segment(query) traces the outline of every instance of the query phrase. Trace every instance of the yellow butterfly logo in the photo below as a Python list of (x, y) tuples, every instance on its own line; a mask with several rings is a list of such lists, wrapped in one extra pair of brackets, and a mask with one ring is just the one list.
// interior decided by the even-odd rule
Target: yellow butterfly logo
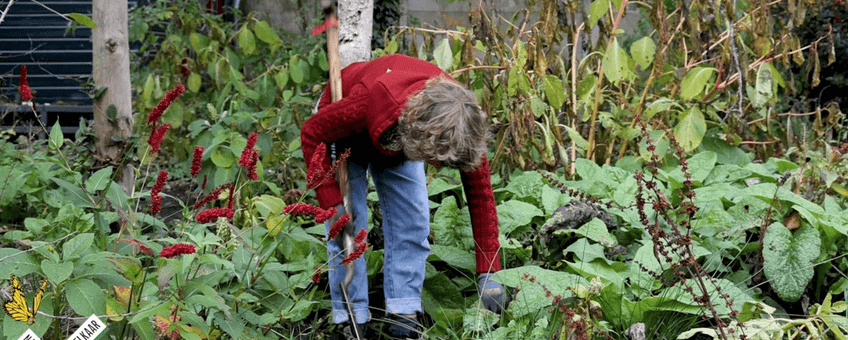
[(40, 288), (33, 299), (33, 308), (29, 309), (26, 302), (24, 294), (20, 287), (20, 282), (16, 276), (12, 275), (11, 277), (12, 285), (12, 299), (3, 303), (3, 308), (7, 314), (17, 321), (26, 322), (32, 325), (35, 321), (35, 315), (41, 303), (47, 283), (47, 280), (43, 281)]

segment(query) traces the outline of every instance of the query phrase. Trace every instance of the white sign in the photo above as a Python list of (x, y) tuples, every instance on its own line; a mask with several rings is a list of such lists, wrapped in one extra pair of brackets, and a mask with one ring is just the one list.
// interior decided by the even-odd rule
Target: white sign
[(40, 340), (40, 339), (31, 329), (27, 329), (27, 330), (22, 336), (17, 339), (19, 340)]
[(104, 331), (106, 327), (104, 323), (98, 318), (94, 314), (86, 320), (80, 327), (80, 328), (69, 337), (68, 340), (91, 340), (96, 339), (98, 335)]

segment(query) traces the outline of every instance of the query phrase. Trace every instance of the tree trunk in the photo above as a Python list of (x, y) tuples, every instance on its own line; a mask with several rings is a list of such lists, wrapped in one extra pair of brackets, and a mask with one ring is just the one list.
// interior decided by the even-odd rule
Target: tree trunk
[[(132, 134), (133, 124), (132, 113), (128, 34), (128, 0), (93, 0), (92, 9), (92, 18), (98, 28), (92, 30), (93, 52), (93, 66), (92, 77), (96, 89), (105, 89), (99, 97), (94, 99), (94, 129), (96, 137), (95, 147), (98, 161), (107, 166), (115, 166), (119, 165), (125, 152), (124, 148)], [(121, 169), (115, 169), (120, 173), (118, 177), (120, 183), (128, 193), (132, 190), (134, 180), (132, 170), (128, 165)]]
[(343, 67), (353, 62), (366, 61), (371, 59), (371, 42), (373, 22), (373, 0), (348, 0), (348, 1), (338, 1), (339, 33), (340, 42), (339, 50), (341, 66)]

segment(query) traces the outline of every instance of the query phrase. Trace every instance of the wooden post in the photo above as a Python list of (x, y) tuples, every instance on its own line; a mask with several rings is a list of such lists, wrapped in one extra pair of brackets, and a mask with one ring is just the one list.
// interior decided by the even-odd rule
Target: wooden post
[[(128, 0), (92, 0), (92, 19), (98, 27), (92, 30), (93, 53), (93, 66), (92, 77), (96, 89), (106, 89), (99, 98), (94, 98), (94, 129), (96, 137), (95, 146), (99, 163), (115, 166), (120, 164), (127, 140), (132, 136), (133, 124), (132, 114), (128, 30)], [(115, 169), (121, 172), (118, 179), (125, 191), (130, 193), (134, 184), (133, 172), (129, 166), (122, 169)]]

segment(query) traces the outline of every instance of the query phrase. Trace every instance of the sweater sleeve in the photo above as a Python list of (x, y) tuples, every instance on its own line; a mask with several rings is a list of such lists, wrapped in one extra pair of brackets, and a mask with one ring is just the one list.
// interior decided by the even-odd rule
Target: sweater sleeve
[[(366, 129), (365, 115), (367, 111), (368, 97), (367, 92), (363, 86), (358, 86), (352, 90), (350, 95), (335, 103), (322, 105), (316, 114), (309, 118), (301, 128), (301, 134), (303, 155), (308, 167), (317, 146), (321, 143), (329, 144), (349, 136), (358, 131), (362, 131)], [(335, 206), (342, 203), (342, 198), (340, 188), (335, 176), (331, 175), (328, 179), (315, 189), (320, 206), (325, 209)], [(324, 172), (331, 167), (331, 157), (325, 157), (321, 167)], [(313, 169), (307, 169), (307, 171), (322, 171)]]
[(499, 236), (498, 219), (490, 177), (487, 159), (484, 155), (481, 164), (477, 169), (471, 172), (462, 172), (461, 176), (468, 203), (472, 227), (476, 248), (477, 273), (483, 273), (496, 272), (500, 270), (499, 251)]

